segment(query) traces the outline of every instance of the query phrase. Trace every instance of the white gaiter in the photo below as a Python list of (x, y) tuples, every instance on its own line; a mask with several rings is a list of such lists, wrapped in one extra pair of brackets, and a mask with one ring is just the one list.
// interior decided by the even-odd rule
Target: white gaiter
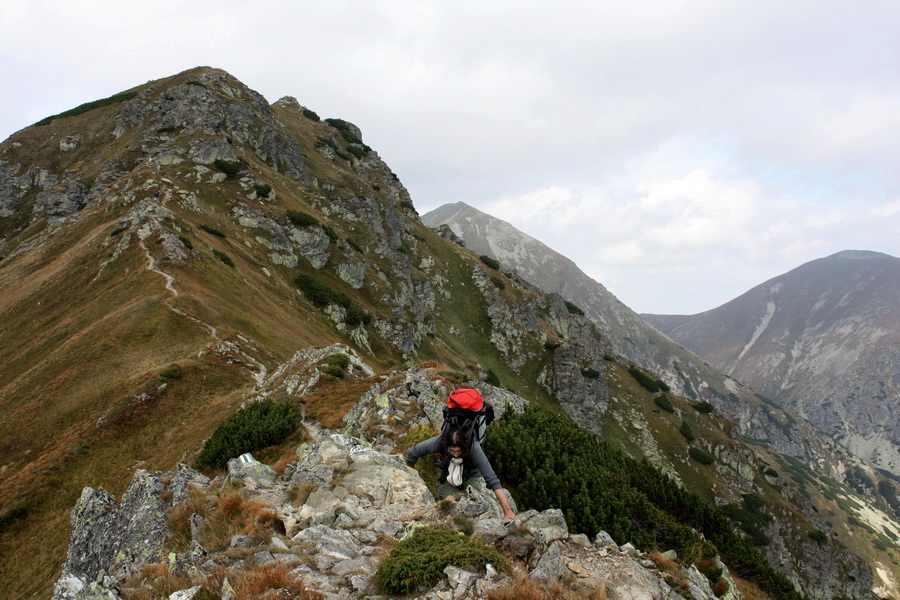
[(463, 484), (463, 458), (452, 458), (449, 465), (447, 480), (449, 484), (457, 487)]

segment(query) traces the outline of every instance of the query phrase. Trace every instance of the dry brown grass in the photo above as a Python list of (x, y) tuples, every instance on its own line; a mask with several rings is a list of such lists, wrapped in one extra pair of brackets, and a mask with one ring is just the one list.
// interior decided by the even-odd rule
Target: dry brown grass
[(166, 563), (145, 564), (129, 578), (121, 588), (122, 595), (124, 600), (156, 600), (160, 598), (167, 598), (175, 592), (198, 585), (202, 586), (205, 598), (219, 598), (218, 590), (221, 584), (213, 577), (206, 577), (200, 580), (194, 580), (187, 573), (181, 572), (172, 573)]
[(658, 550), (654, 550), (649, 553), (649, 558), (656, 564), (659, 569), (668, 574), (674, 576), (678, 574), (680, 567), (676, 561), (664, 557)]
[(516, 577), (512, 584), (489, 593), (488, 600), (607, 600), (606, 587), (589, 587), (577, 584), (567, 585), (559, 581), (555, 581), (549, 585), (543, 584), (523, 573)]
[(746, 600), (772, 600), (772, 597), (763, 591), (754, 583), (748, 580), (742, 578), (732, 573), (731, 576), (736, 586), (745, 599)]
[(284, 598), (290, 598), (300, 600), (320, 600), (324, 598), (323, 594), (307, 588), (302, 580), (295, 575), (286, 564), (276, 562), (267, 564), (257, 568), (235, 573), (229, 580), (235, 591), (235, 600), (280, 600)]
[(325, 427), (332, 428), (342, 425), (342, 419), (367, 390), (380, 381), (376, 378), (348, 381), (330, 378), (323, 378), (303, 399), (305, 403), (307, 415), (316, 419)]

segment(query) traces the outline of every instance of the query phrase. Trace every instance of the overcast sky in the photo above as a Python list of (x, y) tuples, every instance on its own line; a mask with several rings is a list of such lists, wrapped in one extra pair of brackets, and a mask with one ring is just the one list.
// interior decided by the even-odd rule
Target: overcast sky
[(272, 101), (289, 94), (324, 117), (340, 117), (360, 126), (364, 138), (400, 176), (421, 215), (445, 203), (462, 201), (507, 221), (565, 255), (638, 312), (691, 314), (716, 307), (762, 282), (807, 262), (848, 248), (900, 253), (900, 2), (807, 0), (513, 1), (338, 0), (265, 2), (31, 0), (4, 3), (0, 11), (0, 139), (51, 114), (199, 65), (223, 68)]

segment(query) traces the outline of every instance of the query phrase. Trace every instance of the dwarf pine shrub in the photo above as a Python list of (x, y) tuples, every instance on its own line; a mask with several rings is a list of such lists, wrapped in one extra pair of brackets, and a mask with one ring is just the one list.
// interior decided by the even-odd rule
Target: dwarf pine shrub
[(346, 295), (331, 288), (320, 280), (310, 275), (301, 274), (295, 278), (294, 283), (311, 303), (318, 308), (323, 308), (331, 304), (336, 304), (343, 307), (346, 311), (346, 316), (344, 321), (347, 325), (354, 326), (362, 324), (367, 325), (371, 323), (372, 315), (363, 310)]
[(221, 262), (231, 267), (235, 267), (235, 264), (229, 256), (225, 253), (215, 249), (214, 248), (213, 253)]
[(318, 219), (306, 213), (300, 211), (288, 210), (286, 212), (286, 216), (290, 223), (296, 226), (301, 227), (315, 226), (319, 225)]
[(676, 412), (671, 402), (665, 394), (660, 395), (655, 397), (654, 400), (655, 404), (660, 408), (668, 412), (672, 413)]
[(702, 464), (709, 465), (714, 463), (715, 459), (714, 455), (704, 450), (699, 448), (691, 447), (689, 450), (689, 454), (691, 458), (698, 462)]
[(629, 368), (629, 372), (634, 379), (644, 388), (652, 393), (658, 393), (661, 389), (657, 381), (648, 375), (643, 371), (632, 364)]
[(492, 269), (496, 270), (500, 270), (500, 265), (499, 261), (489, 256), (485, 255), (481, 255), (479, 258), (484, 264)]
[(478, 538), (468, 537), (456, 531), (439, 529), (420, 529), (410, 537), (398, 543), (391, 551), (381, 565), (375, 575), (376, 583), (388, 594), (410, 594), (421, 588), (426, 589), (435, 585), (444, 575), (444, 569), (450, 565), (469, 570), (482, 569), (488, 562), (498, 569), (506, 569), (506, 562), (496, 549), (489, 546)]
[(269, 184), (262, 183), (254, 184), (254, 188), (255, 192), (258, 197), (268, 198), (270, 196), (272, 189)]
[(213, 166), (218, 170), (224, 173), (228, 179), (235, 179), (241, 171), (245, 168), (245, 164), (242, 160), (234, 161), (229, 161), (222, 159), (217, 159), (213, 162)]
[(166, 369), (159, 373), (160, 378), (166, 381), (171, 381), (180, 378), (182, 373), (179, 365), (175, 363), (171, 363)]
[(219, 237), (224, 238), (227, 236), (223, 232), (217, 229), (212, 227), (205, 224), (202, 224), (198, 227), (202, 230), (210, 234)]
[(103, 99), (85, 103), (67, 111), (51, 116), (45, 118), (35, 124), (36, 126), (47, 125), (55, 119), (75, 116), (97, 108), (127, 101), (137, 96), (137, 91), (127, 91)]
[(708, 402), (702, 402), (691, 405), (695, 410), (701, 413), (708, 414), (713, 412), (714, 408), (712, 404)]
[(679, 431), (684, 438), (688, 441), (692, 441), (696, 439), (695, 435), (692, 429), (687, 422), (682, 422), (681, 427), (680, 425)]
[(295, 431), (301, 419), (300, 411), (293, 402), (283, 401), (277, 404), (268, 398), (260, 401), (251, 403), (237, 411), (221, 423), (205, 443), (195, 465), (200, 467), (223, 468), (229, 460), (245, 453), (252, 452), (280, 443)]
[[(567, 417), (535, 406), (527, 406), (521, 415), (509, 410), (494, 424), (485, 449), (498, 475), (505, 484), (516, 490), (520, 510), (561, 508), (571, 532), (593, 535), (603, 528), (620, 544), (630, 540), (636, 547), (649, 551), (656, 547), (674, 549), (685, 563), (700, 563), (719, 552), (731, 571), (754, 582), (775, 599), (801, 600), (787, 577), (773, 569), (752, 542), (739, 535), (723, 512), (690, 490), (683, 489), (647, 462), (634, 459), (579, 427)], [(701, 568), (713, 582), (719, 580), (714, 572)], [(560, 446), (566, 449), (564, 459), (560, 454)], [(701, 532), (708, 541), (703, 541), (696, 531)]]
[(314, 121), (320, 121), (320, 117), (316, 112), (312, 110), (307, 108), (302, 108), (302, 114), (306, 117)]
[(584, 312), (581, 308), (574, 304), (568, 301), (565, 301), (565, 305), (569, 313), (580, 316), (585, 316)]

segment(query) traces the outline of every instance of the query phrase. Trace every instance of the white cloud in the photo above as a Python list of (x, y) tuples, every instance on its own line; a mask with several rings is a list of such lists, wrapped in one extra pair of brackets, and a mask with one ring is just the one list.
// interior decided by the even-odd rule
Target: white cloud
[[(48, 115), (199, 64), (224, 68), (271, 100), (290, 94), (322, 115), (352, 120), (408, 187), (420, 212), (460, 199), (506, 219), (567, 254), (633, 302), (681, 303), (682, 288), (753, 284), (752, 277), (773, 276), (810, 259), (852, 246), (900, 255), (897, 202), (900, 197), (900, 76), (898, 72), (900, 4), (891, 0), (759, 2), (702, 0), (615, 2), (503, 0), (432, 3), (401, 0), (302, 2), (275, 0), (251, 8), (236, 0), (174, 0), (141, 4), (103, 0), (38, 0), (14, 3), (0, 11), (0, 138)], [(672, 291), (664, 295), (657, 284), (665, 275)], [(709, 306), (694, 294), (695, 311)]]

